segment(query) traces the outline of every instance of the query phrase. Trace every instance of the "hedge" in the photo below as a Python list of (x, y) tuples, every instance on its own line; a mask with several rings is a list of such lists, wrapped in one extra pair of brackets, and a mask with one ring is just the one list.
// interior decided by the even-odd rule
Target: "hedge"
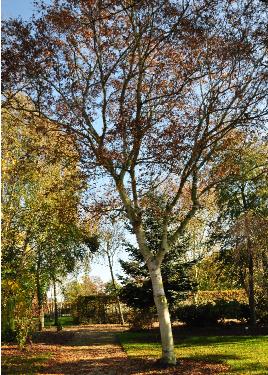
[(183, 305), (179, 306), (176, 312), (176, 316), (178, 320), (183, 322), (189, 325), (196, 326), (204, 326), (213, 325), (217, 324), (220, 320), (226, 319), (249, 320), (250, 316), (249, 306), (247, 304), (241, 303), (237, 301), (230, 301), (218, 300), (213, 303)]

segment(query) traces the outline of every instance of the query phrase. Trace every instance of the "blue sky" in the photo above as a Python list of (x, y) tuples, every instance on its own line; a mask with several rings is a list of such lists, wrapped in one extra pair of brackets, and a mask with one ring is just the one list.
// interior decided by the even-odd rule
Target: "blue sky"
[[(1, 0), (1, 11), (2, 13), (1, 18), (4, 19), (10, 18), (19, 17), (26, 19), (30, 18), (34, 10), (33, 0)], [(99, 277), (105, 282), (111, 279), (109, 270), (108, 265), (105, 264), (105, 261), (101, 261), (102, 264), (100, 264), (100, 259), (99, 261), (93, 262), (91, 266), (91, 270), (90, 275)], [(117, 260), (115, 262), (115, 273), (122, 273), (121, 268)], [(122, 258), (126, 258), (125, 254), (121, 254)], [(47, 4), (51, 1), (47, 0)]]
[(30, 17), (33, 12), (34, 7), (33, 6), (33, 0), (2, 0), (1, 3), (2, 19), (6, 18), (15, 17), (21, 16), (24, 19), (30, 18)]

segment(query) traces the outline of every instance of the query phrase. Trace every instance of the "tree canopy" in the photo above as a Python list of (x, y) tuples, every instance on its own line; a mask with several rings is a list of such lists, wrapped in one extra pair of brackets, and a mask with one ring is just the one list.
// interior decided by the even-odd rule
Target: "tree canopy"
[[(119, 0), (114, 1), (54, 0), (51, 5), (40, 3), (38, 16), (25, 23), (20, 20), (10, 20), (4, 24), (3, 57), (4, 93), (8, 104), (20, 92), (30, 97), (34, 104), (33, 113), (40, 114), (76, 139), (84, 169), (92, 178), (107, 176), (102, 197), (106, 204), (122, 206), (136, 236), (137, 241), (150, 273), (159, 318), (164, 362), (175, 363), (170, 320), (162, 280), (160, 266), (166, 254), (181, 235), (187, 224), (201, 206), (202, 197), (223, 177), (214, 173), (213, 165), (219, 156), (228, 146), (228, 135), (236, 128), (255, 129), (262, 126), (267, 116), (266, 80), (267, 76), (267, 33), (266, 26), (267, 6), (258, 0), (212, 1), (202, 0), (197, 2), (156, 0), (129, 1)], [(151, 249), (144, 232), (145, 211), (149, 207), (161, 224), (161, 240), (157, 254)], [(155, 205), (156, 194), (161, 194), (165, 202), (161, 207)], [(13, 107), (20, 111), (22, 106), (15, 99)], [(174, 214), (178, 219), (175, 225), (172, 219)]]
[[(41, 118), (34, 118), (22, 112), (4, 109), (2, 113), (2, 131), (3, 137), (2, 150), (3, 154), (2, 175), (2, 210), (3, 214), (2, 231), (3, 240), (2, 245), (2, 286), (5, 298), (2, 299), (4, 316), (10, 304), (14, 305), (9, 314), (15, 314), (20, 305), (31, 311), (31, 307), (34, 296), (37, 295), (38, 301), (42, 304), (50, 281), (57, 278), (73, 269), (76, 261), (84, 256), (87, 250), (83, 244), (86, 231), (79, 213), (79, 207), (82, 193), (85, 187), (85, 179), (78, 166), (79, 159), (75, 146), (70, 137), (56, 132), (52, 124)], [(21, 98), (26, 109), (31, 106), (25, 99)]]

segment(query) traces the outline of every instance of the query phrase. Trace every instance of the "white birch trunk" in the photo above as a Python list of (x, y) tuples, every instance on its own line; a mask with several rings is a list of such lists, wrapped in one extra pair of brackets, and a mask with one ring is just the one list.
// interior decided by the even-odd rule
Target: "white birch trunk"
[(112, 280), (113, 287), (116, 294), (116, 298), (118, 310), (120, 320), (122, 325), (124, 325), (125, 324), (123, 315), (121, 307), (120, 300), (117, 294), (117, 289), (115, 281), (113, 269), (112, 264), (111, 257), (107, 248), (107, 254), (109, 267)]
[(159, 322), (160, 328), (161, 339), (162, 347), (162, 356), (161, 361), (165, 364), (172, 365), (176, 365), (176, 359), (174, 351), (174, 346), (172, 330), (168, 305), (163, 285), (160, 266), (156, 265), (152, 262), (148, 262), (148, 266), (151, 278), (154, 298), (155, 305), (156, 305)]

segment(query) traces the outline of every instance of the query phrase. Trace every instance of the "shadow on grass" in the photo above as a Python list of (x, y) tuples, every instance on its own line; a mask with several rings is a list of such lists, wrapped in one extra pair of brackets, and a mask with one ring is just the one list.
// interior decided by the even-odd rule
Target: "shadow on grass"
[(195, 362), (207, 363), (224, 364), (226, 361), (231, 360), (238, 361), (236, 366), (235, 362), (233, 367), (228, 369), (228, 374), (249, 374), (268, 375), (268, 366), (261, 364), (263, 363), (257, 362), (249, 363), (241, 362), (242, 358), (239, 356), (235, 355), (213, 354), (208, 354), (202, 355), (196, 354), (198, 355), (192, 355), (186, 358), (182, 357), (182, 359), (188, 360), (189, 358)]
[[(266, 340), (265, 336), (262, 338), (255, 336), (206, 336), (194, 337), (185, 336), (176, 339), (175, 344), (176, 351), (180, 359), (187, 360), (191, 360), (195, 362), (221, 364), (225, 366), (230, 365), (232, 368), (228, 370), (228, 374), (259, 374), (268, 375), (267, 364), (264, 354), (261, 354), (259, 349), (261, 344), (261, 340)], [(137, 353), (139, 356), (139, 351), (158, 354), (161, 350), (160, 341), (156, 336), (147, 334), (143, 332), (135, 333), (124, 333), (120, 334), (121, 342), (130, 353)], [(255, 347), (257, 351), (254, 358), (254, 353)]]
[(37, 372), (40, 374), (59, 374), (72, 375), (76, 374), (83, 375), (89, 374), (132, 375), (139, 373), (154, 375), (166, 374), (189, 375), (194, 373), (202, 375), (210, 375), (228, 372), (228, 374), (254, 373), (255, 370), (258, 374), (267, 374), (268, 368), (257, 363), (245, 364), (238, 369), (234, 369), (230, 370), (223, 362), (232, 359), (239, 359), (239, 357), (230, 355), (199, 355), (188, 358), (180, 358), (176, 366), (169, 368), (164, 368), (153, 359), (142, 357), (129, 358), (120, 356), (116, 356), (104, 358), (80, 359), (76, 360), (70, 359), (69, 361), (48, 363), (42, 366), (42, 362), (47, 360), (50, 357), (44, 355), (31, 358), (23, 358), (19, 356), (15, 356), (9, 359), (8, 365), (2, 366), (2, 374), (6, 375), (17, 374), (24, 374), (31, 375)]
[[(176, 347), (183, 347), (200, 346), (213, 345), (230, 344), (234, 343), (236, 344), (249, 342), (255, 339), (255, 336), (187, 336), (183, 335), (179, 336), (178, 335), (174, 336)], [(123, 332), (118, 335), (119, 338), (122, 343), (156, 343), (160, 343), (160, 334), (149, 332)]]
[(238, 356), (229, 354), (231, 355), (225, 354), (227, 355), (221, 354), (195, 354), (197, 355), (192, 355), (185, 357), (180, 357), (180, 359), (186, 359), (184, 360), (190, 359), (199, 362), (219, 363), (224, 363), (228, 360), (237, 360), (242, 359)]
[(209, 346), (211, 345), (216, 346), (220, 346), (226, 344), (243, 344), (250, 343), (256, 339), (256, 337), (254, 336), (213, 336), (189, 337), (185, 336), (183, 337), (176, 337), (175, 339), (175, 343), (177, 347), (181, 347), (181, 348), (185, 347), (200, 346)]
[(228, 372), (231, 374), (235, 374), (239, 375), (244, 374), (255, 374), (255, 373), (259, 375), (267, 375), (268, 373), (268, 366), (260, 364), (261, 363), (248, 363), (250, 364), (245, 364), (239, 368), (235, 369), (233, 369), (230, 371)]
[(47, 361), (50, 357), (49, 353), (48, 355), (44, 354), (42, 355), (38, 355), (33, 357), (15, 356), (4, 358), (2, 360), (1, 373), (4, 375), (22, 374), (26, 374), (29, 375), (34, 374), (42, 369), (42, 364)]
[(181, 336), (241, 336), (246, 336), (248, 335), (253, 336), (257, 336), (268, 335), (268, 325), (259, 325), (254, 328), (244, 324), (232, 324), (228, 325), (228, 324), (223, 325), (218, 325), (212, 326), (190, 327), (186, 325), (184, 326), (174, 326), (173, 329), (174, 336), (180, 337)]
[(77, 374), (81, 375), (92, 374), (127, 375), (132, 375), (141, 373), (144, 374), (156, 375), (165, 374), (189, 375), (194, 373), (202, 375), (211, 375), (220, 373), (227, 370), (227, 366), (214, 363), (208, 363), (200, 361), (194, 361), (190, 359), (181, 359), (175, 367), (164, 368), (155, 360), (141, 357), (129, 358), (119, 356), (115, 357), (102, 359), (89, 359), (74, 361), (70, 361), (62, 363), (55, 363), (45, 369), (41, 370), (40, 374), (44, 373), (72, 375)]

